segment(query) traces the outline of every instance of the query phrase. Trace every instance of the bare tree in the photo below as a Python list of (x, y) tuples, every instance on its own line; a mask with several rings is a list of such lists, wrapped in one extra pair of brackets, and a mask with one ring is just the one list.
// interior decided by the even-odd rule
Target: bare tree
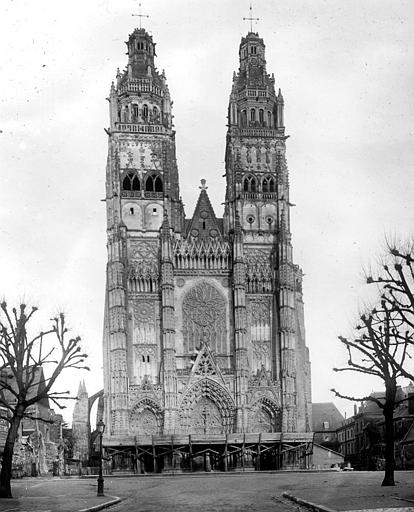
[(383, 485), (394, 485), (394, 429), (393, 416), (395, 408), (400, 402), (396, 402), (397, 380), (402, 377), (413, 380), (413, 370), (409, 366), (414, 345), (414, 243), (400, 244), (387, 241), (385, 254), (377, 271), (366, 274), (366, 283), (377, 285), (380, 297), (380, 307), (360, 317), (362, 324), (357, 327), (361, 334), (352, 340), (342, 337), (338, 337), (345, 346), (349, 355), (348, 366), (334, 371), (350, 371), (375, 376), (384, 381), (385, 391), (383, 400), (372, 396), (362, 397), (350, 397), (333, 390), (336, 396), (355, 401), (373, 401), (383, 410), (385, 422), (385, 452), (386, 465)]
[[(398, 313), (401, 321), (409, 331), (414, 330), (414, 243), (407, 244), (403, 249), (394, 244), (387, 242), (387, 248), (384, 260), (378, 272), (367, 275), (367, 284), (376, 284), (379, 288), (383, 300), (387, 305), (388, 308)], [(400, 368), (403, 375), (409, 379), (413, 379), (413, 372), (408, 370), (405, 366)]]
[[(0, 417), (8, 421), (9, 427), (4, 449), (0, 478), (0, 498), (12, 497), (10, 484), (12, 469), (12, 463), (14, 446), (22, 419), (28, 418), (48, 421), (32, 412), (33, 405), (41, 401), (48, 400), (52, 402), (61, 409), (65, 408), (60, 401), (66, 399), (71, 399), (68, 391), (60, 392), (51, 390), (63, 370), (68, 368), (89, 369), (83, 364), (87, 355), (81, 352), (79, 337), (69, 338), (64, 315), (60, 314), (51, 320), (51, 327), (48, 331), (31, 336), (28, 331), (28, 324), (37, 310), (34, 306), (28, 314), (26, 305), (21, 304), (18, 310), (15, 308), (9, 309), (6, 302), (1, 302), (0, 309), (0, 404), (7, 412)], [(42, 370), (49, 366), (49, 376), (45, 377)]]
[(340, 335), (339, 339), (346, 348), (348, 355), (347, 366), (333, 369), (337, 372), (349, 372), (360, 373), (376, 377), (383, 381), (385, 388), (384, 396), (380, 398), (373, 396), (356, 397), (344, 395), (334, 389), (332, 390), (337, 397), (359, 402), (371, 401), (377, 404), (383, 413), (385, 422), (385, 473), (382, 486), (394, 486), (394, 428), (393, 417), (396, 406), (400, 403), (397, 399), (397, 385), (399, 377), (405, 377), (408, 373), (404, 370), (409, 351), (414, 339), (412, 330), (407, 330), (404, 322), (401, 318), (399, 309), (382, 298), (380, 303), (380, 307), (360, 316), (361, 322), (356, 328), (358, 334), (351, 340)]

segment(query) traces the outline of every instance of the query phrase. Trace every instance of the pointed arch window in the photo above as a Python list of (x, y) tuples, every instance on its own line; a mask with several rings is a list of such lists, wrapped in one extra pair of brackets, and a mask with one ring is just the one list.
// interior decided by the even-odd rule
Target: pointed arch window
[(163, 185), (162, 180), (160, 176), (156, 174), (152, 174), (147, 177), (145, 184), (145, 191), (150, 192), (163, 192)]
[(275, 192), (276, 188), (275, 185), (275, 181), (274, 177), (270, 176), (265, 176), (262, 181), (262, 192), (268, 192), (272, 193)]
[(123, 179), (122, 184), (122, 189), (126, 191), (139, 191), (141, 190), (141, 186), (139, 178), (136, 173), (132, 172), (128, 172)]
[(254, 108), (253, 107), (250, 111), (250, 121), (253, 122), (256, 120), (256, 112)]
[(251, 175), (249, 175), (245, 177), (243, 183), (243, 191), (246, 192), (256, 192), (257, 188), (257, 182), (255, 177)]

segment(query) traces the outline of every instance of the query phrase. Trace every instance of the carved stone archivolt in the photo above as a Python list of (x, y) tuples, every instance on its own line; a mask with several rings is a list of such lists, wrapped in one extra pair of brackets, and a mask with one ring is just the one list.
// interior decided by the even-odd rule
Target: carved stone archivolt
[(144, 398), (137, 403), (132, 409), (130, 415), (130, 433), (133, 435), (156, 435), (162, 433), (162, 408), (153, 400), (148, 398)]
[(253, 403), (250, 409), (249, 418), (249, 431), (252, 432), (264, 433), (281, 432), (281, 413), (280, 409), (274, 401), (266, 397), (262, 397), (262, 398)]
[(202, 342), (207, 343), (214, 352), (219, 353), (226, 353), (226, 301), (215, 287), (205, 282), (196, 285), (188, 291), (184, 298), (182, 306), (183, 312), (183, 328), (184, 348), (185, 352), (192, 352), (200, 346)]
[(181, 401), (179, 408), (178, 427), (180, 432), (185, 433), (228, 433), (232, 431), (234, 414), (234, 403), (229, 393), (223, 386), (209, 378), (205, 378), (198, 381), (187, 389)]

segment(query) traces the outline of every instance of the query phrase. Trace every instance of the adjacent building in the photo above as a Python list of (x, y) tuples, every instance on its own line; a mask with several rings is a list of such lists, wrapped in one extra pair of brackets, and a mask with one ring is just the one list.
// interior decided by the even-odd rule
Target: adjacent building
[[(383, 469), (384, 461), (384, 417), (381, 409), (374, 401), (367, 401), (362, 403), (358, 410), (355, 406), (355, 412), (353, 416), (345, 420), (342, 425), (337, 431), (340, 452), (351, 465), (357, 469), (365, 469), (372, 470)], [(396, 399), (399, 404), (394, 412), (394, 449), (396, 468), (403, 469), (407, 468), (406, 460), (411, 458), (410, 438), (410, 429), (414, 421), (414, 387), (412, 384), (405, 387), (398, 386)], [(372, 392), (372, 396), (380, 400), (384, 398), (384, 391), (380, 392)]]
[(340, 444), (338, 438), (337, 430), (341, 428), (345, 419), (333, 402), (323, 402), (321, 403), (312, 403), (312, 410), (313, 427), (314, 437), (314, 442), (324, 447), (335, 451), (339, 451)]
[[(22, 419), (14, 448), (13, 463), (13, 476), (36, 476), (52, 474), (56, 475), (63, 474), (64, 466), (62, 431), (63, 417), (52, 409), (47, 398), (34, 404), (26, 410), (26, 417)], [(29, 393), (28, 398), (38, 393), (39, 389), (44, 385), (43, 368), (36, 368), (33, 381), (33, 385)], [(7, 420), (0, 418), (0, 460), (7, 435), (9, 424)], [(0, 389), (2, 401), (11, 404), (15, 401), (14, 395), (6, 389)], [(2, 374), (7, 373), (7, 378), (10, 385), (14, 386), (13, 373), (6, 368), (1, 370)], [(5, 417), (11, 412), (4, 407), (0, 413)]]

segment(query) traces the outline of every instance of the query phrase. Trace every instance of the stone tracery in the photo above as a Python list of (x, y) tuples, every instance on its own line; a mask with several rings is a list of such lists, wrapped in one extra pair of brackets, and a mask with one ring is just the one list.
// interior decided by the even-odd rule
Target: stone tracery
[(189, 290), (183, 301), (183, 326), (184, 348), (185, 352), (192, 352), (203, 342), (208, 343), (211, 349), (217, 353), (222, 353), (226, 351), (226, 322), (225, 318), (226, 310), (226, 302), (224, 298), (215, 287), (206, 282), (202, 282)]

